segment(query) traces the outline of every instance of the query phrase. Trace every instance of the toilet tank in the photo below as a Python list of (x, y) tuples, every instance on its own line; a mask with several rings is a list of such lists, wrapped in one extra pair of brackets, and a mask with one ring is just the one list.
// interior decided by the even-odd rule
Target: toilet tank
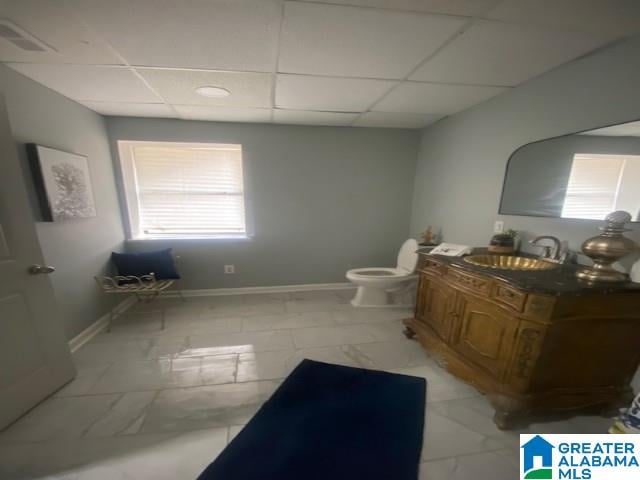
[(414, 272), (417, 264), (418, 259), (418, 255), (416, 252), (418, 249), (418, 242), (414, 239), (409, 239), (404, 242), (399, 251), (398, 255), (397, 264), (397, 268), (406, 271), (410, 273)]

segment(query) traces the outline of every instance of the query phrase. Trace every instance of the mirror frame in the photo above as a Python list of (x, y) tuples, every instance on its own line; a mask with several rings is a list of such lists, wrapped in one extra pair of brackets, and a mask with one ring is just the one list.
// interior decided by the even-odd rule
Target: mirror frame
[[(515, 149), (510, 155), (506, 164), (503, 177), (500, 199), (497, 215), (510, 216), (554, 219), (584, 222), (603, 222), (604, 220), (577, 218), (568, 218), (556, 216), (528, 214), (503, 213), (503, 208), (506, 180), (509, 167), (514, 156), (522, 149), (528, 146), (546, 141), (570, 136), (595, 130), (636, 122), (640, 122), (640, 118), (609, 124), (588, 129), (564, 134), (533, 141), (522, 145)], [(630, 224), (640, 224), (640, 221), (631, 221)]]

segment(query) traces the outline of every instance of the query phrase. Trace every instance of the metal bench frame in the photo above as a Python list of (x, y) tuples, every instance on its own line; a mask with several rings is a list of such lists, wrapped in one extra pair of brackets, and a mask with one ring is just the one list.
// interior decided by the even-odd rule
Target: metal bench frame
[[(96, 282), (103, 293), (110, 294), (134, 294), (136, 298), (136, 303), (151, 304), (154, 300), (167, 295), (166, 290), (176, 282), (173, 279), (161, 280), (156, 279), (155, 274), (151, 272), (149, 275), (137, 276), (98, 276), (94, 277)], [(113, 308), (110, 312), (107, 328), (107, 332), (111, 332), (112, 323), (126, 312), (116, 312)], [(161, 329), (164, 330), (166, 326), (166, 320), (165, 307), (163, 306), (159, 309), (161, 316)], [(186, 300), (180, 290), (176, 291), (184, 303)]]

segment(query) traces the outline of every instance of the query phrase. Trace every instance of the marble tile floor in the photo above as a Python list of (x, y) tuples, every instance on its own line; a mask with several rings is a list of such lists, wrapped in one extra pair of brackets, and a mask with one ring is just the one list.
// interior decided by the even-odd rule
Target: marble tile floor
[(161, 332), (156, 314), (135, 310), (117, 321), (110, 333), (99, 334), (74, 355), (78, 370), (78, 377), (0, 434), (0, 479), (28, 479), (107, 480), (141, 479), (193, 479), (227, 445), (302, 358), (421, 376), (428, 380), (428, 401), (420, 480), (513, 479), (518, 477), (518, 434), (527, 432), (548, 433), (604, 433), (611, 420), (587, 416), (532, 425), (527, 431), (500, 432), (491, 421), (492, 411), (484, 396), (438, 367), (415, 342), (404, 338), (400, 320), (412, 314), (406, 309), (357, 309), (348, 304), (354, 290), (337, 290), (275, 294), (198, 297), (188, 298), (186, 303), (171, 299), (166, 300), (168, 327)]

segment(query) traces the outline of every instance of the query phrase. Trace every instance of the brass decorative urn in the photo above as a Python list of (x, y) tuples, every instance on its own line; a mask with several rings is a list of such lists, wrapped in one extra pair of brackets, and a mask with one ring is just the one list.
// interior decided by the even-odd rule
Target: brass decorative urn
[(609, 214), (605, 219), (606, 223), (605, 227), (601, 227), (602, 233), (586, 240), (582, 245), (582, 252), (593, 260), (593, 266), (580, 269), (576, 274), (578, 278), (590, 282), (619, 282), (628, 280), (628, 274), (613, 269), (612, 264), (633, 251), (637, 248), (637, 244), (632, 240), (623, 236), (624, 232), (630, 230), (623, 228), (632, 218), (627, 211), (616, 211)]

